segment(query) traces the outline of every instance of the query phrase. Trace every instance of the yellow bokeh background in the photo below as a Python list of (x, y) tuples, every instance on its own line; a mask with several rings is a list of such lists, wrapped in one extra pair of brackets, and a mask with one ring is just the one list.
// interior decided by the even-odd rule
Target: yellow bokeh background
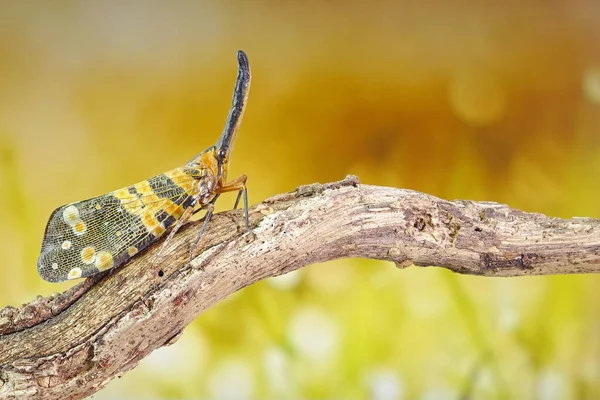
[[(234, 2), (181, 1), (0, 2), (0, 304), (17, 306), (37, 296), (64, 290), (70, 285), (47, 283), (37, 276), (35, 264), (47, 218), (55, 207), (111, 191), (178, 166), (217, 140), (227, 114), (236, 73), (235, 50), (244, 48), (251, 62), (253, 80), (248, 107), (233, 155), (231, 175), (248, 174), (250, 204), (304, 184), (342, 179), (348, 172), (359, 176), (361, 183), (409, 188), (445, 198), (495, 201), (557, 217), (600, 216), (600, 4), (596, 0), (514, 1), (368, 1)], [(529, 398), (600, 398), (600, 279), (595, 275), (512, 278), (463, 277), (438, 268), (397, 269), (390, 263), (361, 260), (338, 260), (258, 283), (229, 297), (198, 318), (175, 345), (156, 351), (132, 371), (107, 385), (95, 398), (363, 398), (384, 399)], [(220, 210), (231, 206), (234, 195), (221, 199)]]

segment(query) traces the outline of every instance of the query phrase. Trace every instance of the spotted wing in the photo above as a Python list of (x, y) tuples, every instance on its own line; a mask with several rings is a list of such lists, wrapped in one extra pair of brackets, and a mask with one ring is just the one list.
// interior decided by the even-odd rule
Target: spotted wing
[(202, 179), (203, 171), (198, 169), (178, 168), (149, 179), (104, 195), (60, 207), (53, 212), (47, 225), (37, 266), (39, 274), (47, 281), (57, 282), (89, 276), (119, 265), (123, 263), (156, 240), (180, 218), (185, 208), (189, 206), (197, 190), (196, 180)]

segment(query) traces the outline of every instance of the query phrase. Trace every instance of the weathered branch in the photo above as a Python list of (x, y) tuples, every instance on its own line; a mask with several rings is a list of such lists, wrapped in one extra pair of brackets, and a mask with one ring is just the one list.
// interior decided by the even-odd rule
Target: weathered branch
[(343, 181), (325, 185), (316, 184), (298, 188), (295, 192), (275, 196), (252, 208), (250, 217), (256, 238), (244, 232), (241, 211), (232, 211), (216, 215), (203, 239), (202, 253), (188, 265), (188, 245), (200, 229), (201, 223), (188, 224), (178, 235), (159, 266), (149, 263), (160, 245), (137, 257), (125, 267), (85, 282), (60, 295), (37, 299), (19, 309), (8, 307), (0, 310), (0, 399), (76, 399), (90, 395), (130, 369), (156, 348), (173, 343), (185, 327), (206, 309), (237, 290), (267, 277), (279, 275), (313, 263), (345, 257), (360, 257), (393, 261), (400, 267), (437, 265), (459, 273), (492, 276), (508, 276), (600, 272), (600, 221), (588, 218), (560, 219), (519, 211), (497, 203), (465, 201), (447, 201), (409, 190), (361, 185), (351, 176)]

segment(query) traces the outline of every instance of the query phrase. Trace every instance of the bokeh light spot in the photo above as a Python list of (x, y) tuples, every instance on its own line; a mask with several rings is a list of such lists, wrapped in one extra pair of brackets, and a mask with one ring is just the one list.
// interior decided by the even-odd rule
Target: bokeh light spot
[(590, 66), (585, 70), (583, 74), (582, 85), (584, 94), (587, 99), (591, 102), (597, 105), (600, 105), (600, 66)]
[(321, 292), (333, 294), (342, 292), (351, 287), (355, 277), (355, 271), (351, 263), (346, 259), (341, 259), (328, 262), (319, 266), (318, 268), (312, 268), (307, 270), (307, 283), (313, 288)]
[[(181, 384), (181, 380), (185, 378), (192, 378), (203, 372), (210, 355), (210, 350), (206, 342), (204, 334), (198, 330), (190, 329), (176, 341), (176, 345), (161, 347), (150, 354), (144, 362), (140, 364), (141, 372), (147, 373), (146, 377), (153, 380), (166, 381)], [(169, 374), (165, 374), (165, 365), (169, 366)]]
[(571, 396), (566, 395), (566, 389), (563, 375), (557, 371), (551, 370), (545, 370), (540, 375), (537, 384), (537, 398), (543, 400), (550, 400), (566, 398), (571, 398)]
[(291, 344), (299, 354), (306, 357), (316, 359), (328, 359), (336, 349), (339, 339), (338, 329), (334, 322), (325, 314), (321, 311), (312, 307), (303, 307), (293, 314), (288, 327), (288, 333)]
[(449, 102), (456, 116), (464, 122), (470, 125), (479, 127), (493, 124), (500, 120), (505, 112), (506, 100), (506, 95), (500, 81), (491, 73), (486, 73), (482, 71), (462, 70), (454, 75), (451, 79), (449, 89)]
[(271, 286), (276, 289), (283, 290), (289, 290), (293, 289), (298, 286), (302, 279), (303, 271), (301, 270), (296, 270), (279, 276), (267, 279), (267, 283)]
[(280, 348), (276, 347), (272, 347), (265, 350), (263, 357), (263, 365), (268, 387), (270, 391), (273, 395), (282, 396), (293, 391), (294, 390), (293, 377), (290, 368), (290, 361), (288, 355)]
[(370, 394), (369, 398), (376, 400), (382, 400), (403, 399), (404, 387), (397, 373), (391, 370), (383, 369), (379, 370), (375, 370), (370, 372), (367, 377), (367, 385)]
[(254, 384), (255, 378), (250, 367), (247, 362), (235, 359), (231, 359), (223, 362), (218, 365), (208, 380), (208, 389), (210, 398), (226, 400), (230, 399), (233, 400), (253, 398)]

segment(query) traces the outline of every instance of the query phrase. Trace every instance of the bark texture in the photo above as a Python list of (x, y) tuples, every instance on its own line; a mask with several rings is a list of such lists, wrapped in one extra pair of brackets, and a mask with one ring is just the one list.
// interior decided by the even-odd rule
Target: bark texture
[(79, 399), (90, 395), (134, 367), (153, 350), (175, 342), (185, 327), (205, 310), (232, 293), (259, 280), (288, 272), (310, 264), (346, 257), (357, 257), (388, 260), (403, 268), (411, 265), (444, 267), (458, 273), (491, 276), (512, 276), (600, 272), (600, 221), (589, 218), (560, 219), (519, 211), (497, 203), (466, 201), (447, 201), (423, 193), (395, 188), (360, 185), (356, 177), (350, 176), (342, 181), (323, 185), (317, 184), (300, 187), (294, 192), (274, 196), (251, 208), (252, 235), (245, 232), (241, 210), (215, 214), (193, 261), (188, 263), (188, 247), (199, 231), (202, 222), (190, 223), (180, 231), (159, 263), (150, 263), (161, 243), (136, 257), (124, 267), (87, 280), (64, 293), (46, 298), (39, 297), (20, 308), (6, 307), (0, 310), (0, 399)]

